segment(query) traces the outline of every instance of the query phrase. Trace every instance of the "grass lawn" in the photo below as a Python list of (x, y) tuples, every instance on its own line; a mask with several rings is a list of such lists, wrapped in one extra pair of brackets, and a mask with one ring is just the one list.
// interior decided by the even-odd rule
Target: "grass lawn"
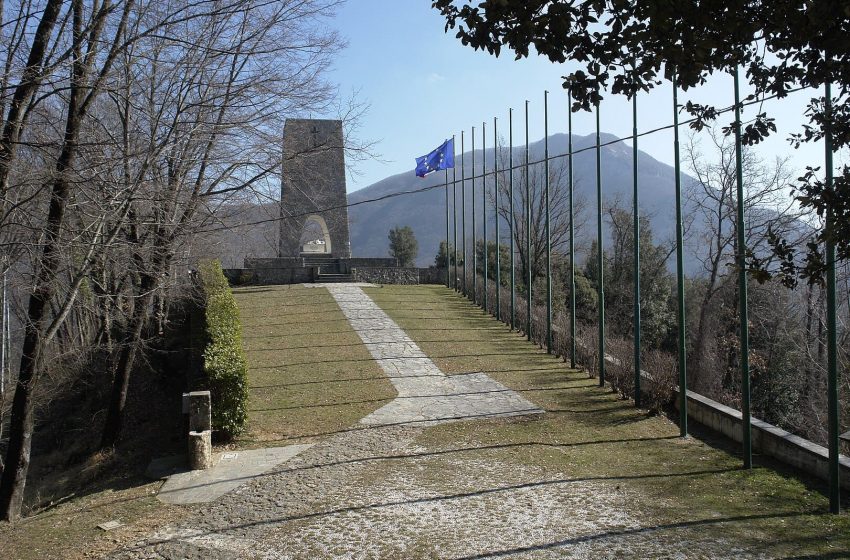
[[(696, 431), (696, 437), (680, 440), (677, 426), (665, 417), (651, 416), (599, 386), (582, 372), (572, 371), (560, 360), (546, 354), (450, 290), (439, 286), (387, 286), (365, 290), (447, 374), (483, 371), (547, 410), (541, 419), (458, 422), (426, 429), (416, 443), (430, 451), (452, 451), (474, 460), (511, 463), (538, 475), (577, 481), (605, 481), (631, 497), (641, 510), (642, 534), (673, 543), (690, 537), (726, 539), (742, 548), (771, 557), (850, 558), (850, 515), (827, 515), (828, 505), (822, 481), (802, 476), (766, 458), (756, 457), (756, 467), (748, 472), (740, 468), (741, 462), (730, 442)], [(442, 463), (431, 460), (429, 468), (437, 477)]]
[(308, 442), (349, 427), (396, 396), (396, 391), (347, 321), (333, 298), (326, 289), (292, 285), (243, 288), (233, 290), (239, 306), (249, 370), (249, 413), (247, 430), (237, 443), (246, 447), (282, 445)]

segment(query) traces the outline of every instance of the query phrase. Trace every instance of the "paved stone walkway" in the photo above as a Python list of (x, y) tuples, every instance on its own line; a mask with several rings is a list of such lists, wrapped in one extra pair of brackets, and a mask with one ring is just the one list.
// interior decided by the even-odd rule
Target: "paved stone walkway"
[(309, 443), (279, 447), (246, 450), (216, 454), (213, 467), (205, 470), (188, 470), (171, 475), (159, 490), (158, 499), (166, 503), (185, 505), (190, 504), (210, 502), (233, 490), (294, 457), (311, 446)]
[(433, 423), (474, 418), (539, 414), (544, 411), (515, 392), (480, 372), (450, 376), (446, 376), (437, 366), (384, 311), (380, 309), (358, 285), (330, 283), (327, 287), (347, 319), (396, 388), (399, 397), (362, 419), (360, 423), (368, 425), (387, 425), (411, 423)]

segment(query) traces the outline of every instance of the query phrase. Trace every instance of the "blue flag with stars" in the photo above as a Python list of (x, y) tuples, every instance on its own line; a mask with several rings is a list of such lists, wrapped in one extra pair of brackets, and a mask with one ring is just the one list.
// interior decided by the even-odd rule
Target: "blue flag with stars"
[(454, 139), (447, 139), (444, 143), (427, 155), (416, 158), (416, 165), (415, 172), (418, 177), (424, 177), (433, 171), (442, 170), (454, 167)]

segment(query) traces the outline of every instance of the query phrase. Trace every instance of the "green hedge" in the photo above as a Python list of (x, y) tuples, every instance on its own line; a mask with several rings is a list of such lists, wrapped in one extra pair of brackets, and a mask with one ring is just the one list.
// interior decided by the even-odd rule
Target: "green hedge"
[(198, 270), (204, 298), (204, 315), (205, 319), (203, 361), (203, 370), (208, 381), (212, 400), (212, 420), (213, 428), (220, 437), (231, 438), (242, 431), (247, 415), (248, 386), (247, 381), (247, 364), (241, 340), (241, 327), (237, 305), (218, 260), (202, 263)]

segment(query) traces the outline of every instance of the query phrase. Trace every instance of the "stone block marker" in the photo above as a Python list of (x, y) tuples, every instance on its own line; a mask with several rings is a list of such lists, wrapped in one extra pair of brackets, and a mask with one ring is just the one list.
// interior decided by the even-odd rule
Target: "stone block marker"
[(211, 437), (211, 396), (210, 391), (195, 391), (188, 393), (189, 415), (189, 428), (188, 447), (189, 465), (192, 470), (201, 470), (211, 468), (213, 464)]
[(210, 391), (194, 391), (188, 393), (189, 409), (189, 430), (198, 432), (211, 430), (211, 395)]
[(188, 451), (190, 468), (193, 470), (200, 470), (212, 468), (213, 464), (211, 438), (211, 430), (205, 430), (203, 431), (190, 431), (188, 441)]

